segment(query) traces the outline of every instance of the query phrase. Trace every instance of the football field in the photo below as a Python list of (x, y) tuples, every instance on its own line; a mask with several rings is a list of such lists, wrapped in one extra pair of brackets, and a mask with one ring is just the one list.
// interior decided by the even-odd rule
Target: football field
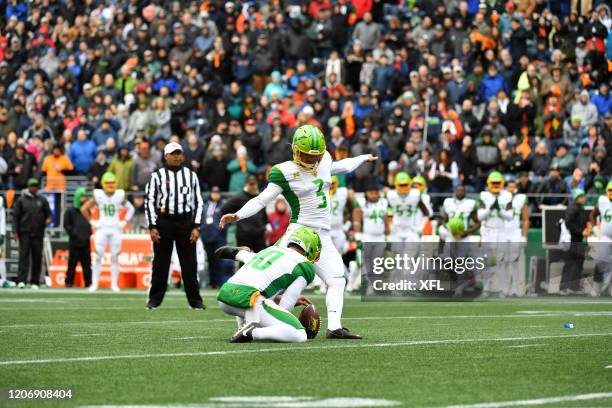
[[(591, 407), (612, 406), (612, 299), (577, 298), (515, 299), (473, 302), (362, 302), (359, 297), (347, 297), (343, 324), (364, 337), (362, 341), (325, 340), (325, 304), (323, 296), (311, 296), (323, 317), (323, 328), (316, 339), (302, 344), (277, 344), (271, 343), (229, 344), (228, 339), (236, 329), (235, 321), (219, 311), (212, 291), (203, 291), (207, 311), (189, 310), (182, 291), (172, 290), (159, 310), (145, 311), (145, 292), (125, 291), (116, 295), (106, 291), (90, 294), (82, 290), (48, 290), (34, 291), (2, 290), (0, 294), (0, 388), (3, 394), (0, 407), (92, 406), (261, 407), (370, 407), (383, 406), (432, 407), (460, 406), (465, 408), (518, 406)], [(72, 388), (72, 400), (7, 400), (8, 389), (65, 389)], [(573, 329), (563, 328), (566, 321), (575, 324)]]

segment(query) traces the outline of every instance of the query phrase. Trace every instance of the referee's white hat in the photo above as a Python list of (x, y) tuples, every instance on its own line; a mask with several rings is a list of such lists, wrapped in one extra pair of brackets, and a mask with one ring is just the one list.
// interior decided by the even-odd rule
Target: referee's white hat
[(183, 150), (182, 146), (179, 144), (175, 142), (170, 142), (172, 143), (168, 143), (164, 148), (164, 155), (171, 154), (176, 151), (178, 150), (182, 152)]

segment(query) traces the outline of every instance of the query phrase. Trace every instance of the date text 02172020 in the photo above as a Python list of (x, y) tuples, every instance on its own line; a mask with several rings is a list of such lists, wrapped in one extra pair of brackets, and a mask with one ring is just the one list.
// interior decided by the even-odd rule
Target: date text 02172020
[(56, 399), (61, 400), (74, 398), (74, 392), (71, 388), (61, 389), (20, 389), (14, 388), (16, 389), (3, 389), (0, 394), (3, 398), (1, 399), (18, 400), (51, 400)]

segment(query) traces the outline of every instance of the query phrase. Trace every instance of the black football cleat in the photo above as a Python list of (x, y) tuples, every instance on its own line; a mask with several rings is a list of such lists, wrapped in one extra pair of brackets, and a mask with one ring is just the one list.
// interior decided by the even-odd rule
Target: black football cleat
[(235, 258), (239, 251), (243, 250), (250, 251), (250, 248), (249, 248), (245, 246), (238, 247), (232, 246), (222, 246), (217, 249), (214, 254), (217, 258), (235, 260)]
[(326, 338), (329, 339), (362, 339), (362, 336), (353, 333), (349, 330), (345, 328), (340, 328), (332, 331), (328, 329), (326, 334)]
[(253, 338), (252, 333), (254, 329), (258, 327), (257, 323), (252, 322), (245, 325), (236, 332), (230, 339), (230, 343), (243, 343), (252, 342)]

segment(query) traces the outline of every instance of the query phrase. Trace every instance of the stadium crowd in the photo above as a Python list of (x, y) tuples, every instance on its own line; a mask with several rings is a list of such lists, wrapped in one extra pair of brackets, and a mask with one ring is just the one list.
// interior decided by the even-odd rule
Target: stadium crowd
[[(92, 1), (9, 0), (0, 3), (0, 171), (3, 189), (23, 190), (31, 177), (47, 176), (46, 189), (62, 191), (66, 174), (88, 175), (97, 184), (107, 169), (117, 175), (118, 188), (141, 193), (155, 168), (160, 166), (163, 146), (171, 140), (183, 144), (187, 165), (197, 172), (205, 189), (240, 192), (251, 174), (264, 184), (267, 170), (274, 164), (291, 158), (289, 144), (294, 129), (301, 124), (319, 125), (328, 139), (328, 149), (335, 159), (370, 153), (380, 157), (379, 162), (365, 164), (342, 182), (360, 193), (373, 174), (381, 186), (388, 185), (398, 171), (425, 176), (430, 193), (450, 193), (460, 181), (472, 192), (482, 191), (487, 175), (495, 169), (518, 181), (520, 192), (566, 194), (578, 188), (601, 195), (612, 172), (612, 97), (609, 90), (612, 67), (612, 14), (605, 1), (591, 0), (381, 1), (341, 0), (237, 2), (226, 1)], [(537, 204), (565, 203), (567, 198), (540, 195)], [(135, 197), (135, 207), (142, 213), (142, 199)]]

